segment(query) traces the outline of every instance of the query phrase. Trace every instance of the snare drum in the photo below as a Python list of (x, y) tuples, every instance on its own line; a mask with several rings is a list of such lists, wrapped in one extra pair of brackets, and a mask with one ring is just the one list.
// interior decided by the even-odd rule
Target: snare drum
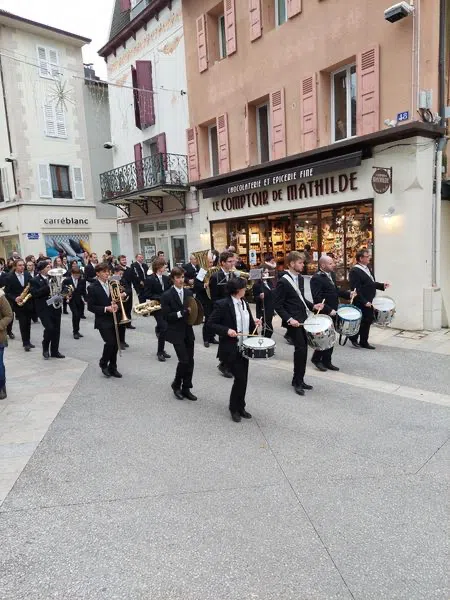
[(336, 331), (335, 331), (332, 319), (327, 315), (318, 314), (310, 316), (306, 319), (303, 325), (307, 336), (308, 344), (314, 349), (322, 351), (330, 349), (335, 345), (336, 339)]
[(395, 303), (393, 299), (387, 296), (378, 296), (373, 299), (372, 304), (374, 311), (374, 320), (377, 325), (385, 326), (389, 325), (392, 321), (394, 317), (396, 311), (396, 307)]
[(249, 337), (243, 340), (241, 348), (241, 352), (244, 357), (248, 359), (258, 359), (263, 358), (267, 359), (274, 356), (276, 344), (275, 341), (269, 338), (256, 336), (254, 337)]
[(347, 337), (354, 336), (359, 333), (360, 326), (362, 319), (362, 311), (358, 308), (349, 304), (347, 305), (342, 305), (337, 309), (336, 324), (336, 331), (340, 334)]

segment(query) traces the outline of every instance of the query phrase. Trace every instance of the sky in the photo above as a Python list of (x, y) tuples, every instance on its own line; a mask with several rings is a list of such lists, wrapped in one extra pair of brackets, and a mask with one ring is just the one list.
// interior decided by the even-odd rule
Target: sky
[(0, 0), (0, 8), (20, 16), (73, 33), (92, 39), (92, 43), (83, 48), (83, 59), (85, 63), (93, 63), (97, 74), (102, 78), (106, 79), (106, 65), (103, 58), (99, 57), (97, 52), (106, 42), (108, 37), (113, 5), (114, 0)]

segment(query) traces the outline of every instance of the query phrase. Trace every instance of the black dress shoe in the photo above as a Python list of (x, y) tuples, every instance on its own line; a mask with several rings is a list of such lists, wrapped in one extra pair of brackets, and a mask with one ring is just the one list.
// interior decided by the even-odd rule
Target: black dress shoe
[(109, 368), (108, 370), (110, 375), (113, 377), (118, 378), (122, 378), (122, 374), (115, 368), (113, 369)]
[(48, 360), (50, 357), (48, 350), (47, 351), (45, 350), (44, 349), (43, 354), (44, 359)]
[(205, 348), (209, 348), (210, 347), (210, 343), (208, 342), (204, 342), (204, 346)]
[(305, 383), (306, 382), (302, 382), (301, 387), (305, 390), (313, 390), (313, 386)]
[(3, 400), (7, 398), (7, 394), (5, 386), (4, 385), (1, 389), (0, 387), (0, 400)]
[(101, 367), (101, 370), (103, 374), (106, 378), (110, 378), (111, 376), (111, 375), (107, 367)]
[(131, 329), (136, 329), (136, 327), (130, 324), (126, 326), (128, 327), (126, 328)]
[(217, 344), (215, 345), (219, 344), (219, 341), (215, 339), (213, 339), (209, 342), (212, 344)]
[(220, 364), (219, 363), (218, 368), (222, 375), (226, 378), (233, 378), (233, 375), (228, 371), (224, 365)]
[(166, 360), (166, 359), (163, 353), (158, 353), (157, 356), (159, 362), (165, 362)]
[(238, 423), (241, 422), (241, 414), (237, 412), (235, 413), (231, 413), (231, 417), (233, 421)]
[(328, 364), (325, 364), (326, 369), (332, 371), (339, 371), (340, 369), (332, 364), (330, 363), (326, 363)]
[(51, 355), (52, 358), (64, 359), (65, 357), (65, 355), (64, 355), (59, 352), (56, 353)]
[(24, 348), (25, 351), (28, 352), (29, 352), (31, 348), (30, 347), (29, 345), (25, 345)]
[(327, 369), (323, 363), (319, 361), (320, 362), (316, 362), (312, 361), (315, 366), (318, 370), (322, 372), (326, 372), (327, 370)]
[(356, 348), (359, 348), (360, 346), (358, 342), (354, 340), (350, 339), (351, 344)]
[(81, 337), (79, 333), (74, 333), (73, 335), (74, 339), (80, 339), (80, 337)]
[(65, 315), (68, 315), (68, 311), (66, 310), (67, 311), (63, 311), (64, 316)]
[(11, 339), (15, 339), (15, 334), (13, 332), (9, 332), (11, 333), (8, 333), (8, 337)]
[(182, 396), (187, 399), (192, 401), (196, 401), (197, 400), (197, 396), (196, 396), (189, 391), (191, 390), (182, 390)]
[(85, 320), (86, 318), (86, 316), (85, 315), (81, 315), (81, 317), (80, 318)]
[(180, 388), (176, 387), (172, 382), (171, 386), (174, 394), (177, 399), (182, 400), (184, 399), (184, 396)]
[(252, 417), (252, 415), (245, 410), (241, 410), (240, 413), (241, 417), (247, 419), (251, 419)]
[(366, 344), (360, 344), (360, 347), (367, 349), (371, 349), (372, 350), (376, 349), (375, 346), (372, 345), (368, 343)]
[(120, 345), (120, 349), (123, 350), (124, 350), (129, 346), (124, 344), (126, 343), (121, 343)]
[(35, 344), (34, 346), (31, 342), (27, 345), (32, 349), (35, 348)]
[(85, 337), (80, 333), (78, 333), (79, 337), (81, 338)]
[(297, 385), (294, 387), (296, 394), (303, 396), (305, 395), (305, 390), (304, 390), (302, 385)]
[(129, 347), (129, 344), (125, 342), (123, 342), (124, 347), (127, 348)]
[(171, 358), (171, 354), (170, 356), (166, 351), (163, 351), (162, 354), (164, 357), (164, 358), (169, 359)]

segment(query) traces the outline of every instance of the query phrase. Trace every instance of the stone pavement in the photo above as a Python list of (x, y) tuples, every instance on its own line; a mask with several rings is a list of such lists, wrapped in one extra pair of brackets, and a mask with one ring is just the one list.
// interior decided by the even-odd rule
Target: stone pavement
[[(97, 367), (101, 343), (90, 316), (82, 324), (83, 339), (75, 342), (70, 335), (70, 317), (64, 317), (62, 348), (68, 359), (43, 361), (38, 348), (26, 355), (14, 339), (6, 351), (8, 400), (0, 402), (0, 517), (0, 599), (26, 599), (235, 600), (314, 600), (357, 599), (448, 600), (450, 589), (447, 572), (449, 456), (450, 354), (448, 331), (418, 335), (374, 328), (371, 339), (378, 347), (374, 353), (347, 347), (335, 349), (335, 361), (342, 371), (322, 374), (308, 367), (308, 379), (315, 387), (303, 399), (293, 394), (290, 384), (292, 350), (282, 339), (283, 330), (277, 330), (277, 356), (269, 361), (251, 361), (247, 401), (253, 420), (239, 424), (232, 423), (226, 409), (231, 382), (218, 375), (214, 348), (206, 349), (197, 340), (195, 382), (196, 403), (176, 401), (169, 387), (175, 366), (174, 357), (162, 365), (155, 360), (154, 320), (137, 319), (138, 329), (126, 334), (131, 347), (120, 360), (123, 380), (105, 380)], [(40, 325), (32, 325), (33, 339), (37, 346), (41, 336)]]

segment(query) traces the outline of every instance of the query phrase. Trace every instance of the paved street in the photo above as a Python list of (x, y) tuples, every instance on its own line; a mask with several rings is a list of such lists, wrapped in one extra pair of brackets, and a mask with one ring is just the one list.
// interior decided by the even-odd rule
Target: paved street
[[(217, 374), (215, 348), (204, 349), (197, 329), (195, 388), (199, 402), (176, 401), (169, 386), (175, 367), (175, 357), (163, 364), (156, 362), (153, 318), (135, 320), (138, 329), (126, 334), (131, 347), (119, 361), (123, 380), (105, 380), (97, 367), (101, 343), (90, 314), (82, 324), (83, 339), (75, 342), (70, 335), (70, 316), (64, 316), (62, 350), (67, 360), (43, 362), (38, 348), (25, 356), (17, 338), (6, 351), (8, 399), (0, 403), (0, 599), (6, 599), (263, 600), (447, 600), (450, 593), (447, 558), (448, 526), (450, 367), (450, 332), (419, 335), (374, 329), (372, 342), (378, 342), (376, 353), (347, 347), (336, 349), (335, 362), (342, 371), (322, 374), (309, 368), (308, 380), (315, 388), (302, 399), (294, 394), (290, 385), (292, 349), (286, 345), (278, 328), (276, 359), (251, 363), (247, 402), (254, 419), (235, 425), (226, 410), (231, 383)], [(38, 346), (41, 338), (41, 325), (32, 325), (32, 341)]]

